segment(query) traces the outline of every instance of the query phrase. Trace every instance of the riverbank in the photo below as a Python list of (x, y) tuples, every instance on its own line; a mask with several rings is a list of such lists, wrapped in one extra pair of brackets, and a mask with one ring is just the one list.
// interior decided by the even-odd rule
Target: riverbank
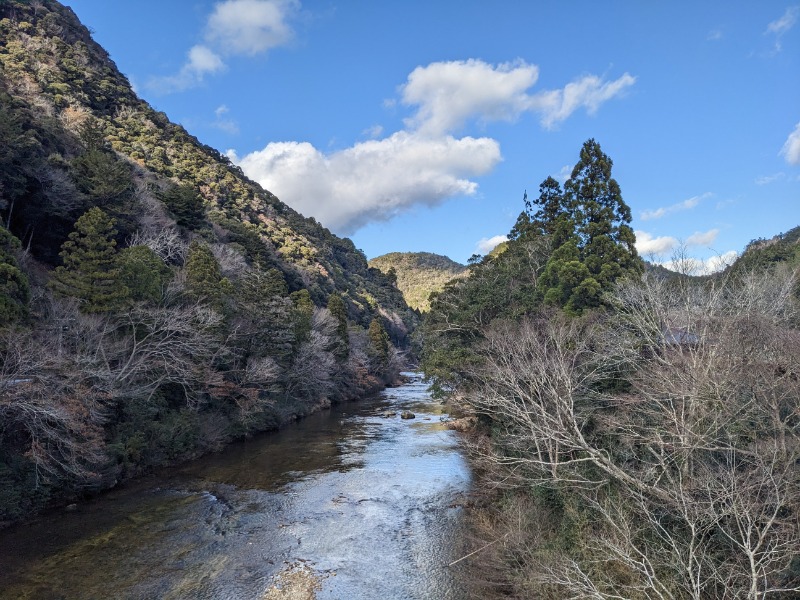
[[(233, 444), (221, 452), (150, 475), (81, 504), (74, 511), (49, 514), (30, 525), (0, 532), (0, 598), (173, 598), (280, 598), (293, 581), (297, 589), (308, 592), (313, 579), (321, 588), (313, 590), (319, 600), (350, 599), (354, 600), (436, 598), (456, 600), (465, 597), (457, 572), (446, 566), (464, 554), (460, 545), (462, 506), (472, 481), (455, 433), (446, 428), (447, 415), (440, 403), (432, 400), (416, 375), (407, 383), (358, 402), (335, 406), (274, 432)], [(275, 579), (292, 571), (292, 565), (304, 565), (305, 575)], [(407, 409), (417, 418), (404, 421), (399, 414)]]
[[(141, 478), (221, 451), (232, 444), (257, 436), (276, 432), (309, 416), (342, 404), (347, 404), (371, 397), (385, 389), (395, 387), (409, 380), (403, 373), (396, 373), (390, 380), (381, 380), (375, 377), (363, 379), (358, 389), (349, 394), (320, 399), (316, 402), (279, 400), (271, 404), (246, 427), (231, 427), (228, 419), (224, 414), (187, 410), (176, 411), (161, 421), (162, 434), (154, 439), (152, 432), (146, 439), (140, 436), (141, 431), (133, 431), (127, 435), (129, 441), (124, 444), (108, 442), (106, 462), (97, 472), (85, 474), (85, 480), (68, 482), (46, 477), (40, 479), (38, 472), (27, 480), (32, 490), (20, 489), (22, 483), (12, 480), (10, 475), (0, 469), (0, 530), (34, 521), (43, 513), (74, 509), (81, 504), (120, 486), (128, 485)], [(107, 433), (112, 438), (124, 435), (117, 431)], [(148, 443), (152, 446), (166, 446), (160, 450), (146, 447)], [(211, 422), (215, 414), (218, 423)]]

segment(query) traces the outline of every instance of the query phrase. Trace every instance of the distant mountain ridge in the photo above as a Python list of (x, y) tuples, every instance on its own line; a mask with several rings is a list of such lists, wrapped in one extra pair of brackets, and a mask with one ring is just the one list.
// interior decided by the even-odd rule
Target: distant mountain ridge
[(393, 252), (369, 260), (370, 267), (379, 269), (387, 275), (392, 269), (396, 276), (397, 286), (403, 294), (409, 306), (423, 312), (430, 309), (429, 297), (432, 292), (439, 292), (444, 288), (445, 284), (455, 278), (465, 276), (467, 270), (466, 266), (456, 262), (445, 256), (427, 252)]

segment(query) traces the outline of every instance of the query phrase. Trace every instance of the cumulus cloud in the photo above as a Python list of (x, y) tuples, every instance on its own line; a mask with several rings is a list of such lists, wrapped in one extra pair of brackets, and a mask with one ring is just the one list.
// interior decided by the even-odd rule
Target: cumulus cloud
[[(582, 105), (591, 113), (634, 80), (627, 74), (615, 82), (607, 83), (593, 76), (568, 84), (564, 89), (545, 93), (557, 100), (544, 102), (540, 94), (532, 95), (527, 91), (538, 79), (538, 67), (519, 61), (493, 65), (473, 59), (464, 61), (438, 62), (415, 68), (398, 91), (401, 105), (412, 108), (413, 114), (404, 121), (405, 129), (379, 139), (384, 133), (380, 126), (369, 127), (361, 134), (374, 138), (337, 152), (325, 153), (308, 143), (291, 141), (271, 143), (263, 149), (239, 158), (234, 151), (227, 151), (230, 159), (241, 166), (244, 172), (302, 214), (314, 217), (338, 234), (350, 235), (368, 222), (389, 219), (417, 204), (433, 206), (451, 198), (475, 195), (478, 185), (474, 178), (490, 172), (501, 159), (499, 143), (488, 137), (454, 137), (454, 132), (468, 123), (517, 119), (524, 111), (538, 111), (549, 124), (562, 120)], [(383, 105), (395, 110), (397, 103), (386, 101)]]
[(494, 66), (479, 60), (471, 59), (466, 61), (437, 62), (415, 68), (408, 77), (407, 82), (401, 89), (402, 101), (404, 105), (415, 105), (419, 107), (416, 114), (405, 122), (407, 126), (429, 134), (437, 134), (458, 129), (469, 119), (476, 117), (484, 121), (512, 120), (530, 108), (530, 97), (525, 91), (536, 83), (538, 76), (538, 67), (521, 61)]
[(228, 155), (239, 164), (247, 175), (274, 193), (304, 215), (314, 217), (338, 234), (349, 235), (368, 222), (389, 219), (416, 204), (436, 205), (449, 198), (476, 194), (478, 185), (469, 178), (488, 173), (501, 159), (499, 144), (494, 139), (466, 137), (459, 139), (448, 136), (433, 138), (401, 130), (384, 139), (361, 142), (352, 147), (326, 155), (307, 142), (280, 142), (268, 144), (263, 150), (254, 152), (239, 159), (230, 150)]
[(484, 255), (489, 253), (500, 244), (508, 241), (508, 237), (505, 235), (497, 235), (490, 238), (483, 238), (477, 242), (476, 247), (477, 252)]
[(706, 232), (696, 232), (686, 239), (686, 246), (709, 246), (715, 241), (719, 233), (719, 229), (712, 229)]
[(206, 76), (218, 73), (228, 68), (220, 56), (252, 56), (263, 53), (272, 48), (288, 43), (294, 36), (288, 21), (297, 13), (300, 5), (297, 0), (227, 0), (216, 4), (206, 24), (204, 37), (205, 43), (196, 45), (189, 50), (186, 61), (176, 75), (152, 78), (147, 86), (160, 93), (171, 93), (185, 90), (202, 84)]
[(781, 155), (785, 158), (786, 162), (792, 165), (800, 165), (800, 123), (798, 123), (793, 131), (791, 132), (781, 150)]
[(636, 248), (638, 253), (643, 256), (658, 256), (670, 253), (682, 246), (686, 248), (700, 246), (707, 247), (712, 244), (717, 238), (719, 233), (719, 229), (712, 229), (705, 232), (695, 232), (683, 241), (673, 236), (664, 236), (656, 237), (648, 232), (640, 230), (635, 231), (636, 239)]
[(658, 264), (670, 270), (684, 272), (693, 275), (709, 275), (716, 272), (721, 271), (733, 264), (739, 255), (734, 249), (721, 254), (706, 259), (688, 258), (682, 258), (676, 261), (669, 261)]
[(288, 22), (289, 18), (296, 14), (300, 5), (296, 0), (228, 0), (215, 5), (214, 10), (208, 20), (205, 36), (206, 41), (218, 48), (226, 55), (242, 55), (251, 56), (263, 53), (272, 48), (286, 44), (293, 38), (293, 31)]
[(645, 231), (635, 230), (636, 240), (636, 249), (639, 254), (646, 257), (652, 255), (662, 255), (673, 251), (679, 245), (679, 241), (675, 238), (669, 236), (655, 237)]
[(694, 196), (688, 199), (666, 207), (661, 207), (656, 209), (644, 211), (640, 217), (643, 221), (658, 219), (672, 213), (691, 209), (695, 207), (703, 200), (711, 196), (713, 193), (707, 192), (700, 195)]
[(408, 106), (418, 106), (417, 112), (406, 120), (406, 126), (427, 135), (436, 135), (457, 130), (470, 120), (486, 123), (494, 121), (513, 121), (526, 112), (539, 113), (543, 126), (550, 128), (565, 120), (579, 108), (585, 108), (589, 114), (594, 114), (604, 102), (620, 95), (635, 82), (635, 78), (627, 73), (610, 83), (595, 75), (587, 75), (566, 85), (563, 89), (551, 90), (531, 94), (527, 91), (536, 83), (539, 73), (538, 67), (522, 61), (492, 65), (477, 59), (463, 61), (437, 62), (415, 68), (401, 88), (402, 103)]

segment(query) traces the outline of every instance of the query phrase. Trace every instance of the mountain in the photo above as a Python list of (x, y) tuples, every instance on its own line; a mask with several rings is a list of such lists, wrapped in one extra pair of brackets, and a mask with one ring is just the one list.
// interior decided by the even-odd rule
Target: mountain
[(276, 427), (332, 403), (360, 397), (396, 380), (419, 314), (408, 307), (393, 280), (371, 266), (350, 239), (338, 238), (312, 218), (305, 218), (245, 176), (237, 166), (144, 102), (71, 10), (54, 0), (0, 0), (0, 523), (22, 519), (50, 503), (67, 501), (162, 465), (218, 449), (231, 440)]
[(385, 274), (389, 274), (393, 271), (395, 275), (398, 289), (402, 292), (408, 305), (420, 311), (426, 311), (430, 308), (429, 297), (432, 292), (438, 292), (442, 290), (447, 282), (457, 277), (464, 276), (467, 268), (445, 256), (424, 252), (406, 253), (397, 252), (386, 254), (369, 260), (369, 267), (378, 269)]
[[(173, 183), (189, 186), (201, 196), (208, 241), (236, 247), (247, 261), (278, 268), (285, 276), (290, 291), (308, 289), (315, 303), (322, 306), (333, 290), (345, 294), (351, 316), (366, 327), (376, 303), (411, 327), (414, 323), (401, 298), (377, 271), (370, 271), (365, 257), (350, 240), (336, 237), (312, 218), (305, 218), (245, 176), (229, 159), (201, 142), (138, 97), (103, 48), (96, 44), (71, 9), (53, 1), (28, 2), (8, 0), (0, 4), (0, 36), (4, 42), (0, 50), (0, 131), (8, 144), (0, 158), (4, 201), (3, 216), (10, 229), (37, 259), (52, 265), (59, 264), (58, 253), (78, 216), (90, 205), (111, 203), (113, 190), (104, 190), (93, 198), (73, 180), (73, 161), (81, 154), (81, 135), (88, 121), (95, 125), (103, 143), (132, 170), (135, 192), (125, 214), (116, 215), (121, 243), (138, 229), (160, 225), (161, 206), (152, 206), (151, 193)], [(40, 226), (45, 218), (49, 227)]]

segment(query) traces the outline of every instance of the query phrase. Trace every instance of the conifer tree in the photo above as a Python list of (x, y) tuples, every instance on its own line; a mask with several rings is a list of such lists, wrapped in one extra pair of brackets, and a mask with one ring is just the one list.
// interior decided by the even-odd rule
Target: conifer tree
[(20, 269), (14, 254), (20, 247), (20, 241), (5, 228), (0, 225), (0, 328), (27, 316), (30, 297), (30, 289), (28, 279), (24, 272)]
[(162, 200), (173, 214), (178, 224), (192, 230), (200, 228), (204, 222), (205, 216), (203, 204), (201, 197), (193, 187), (186, 185), (172, 186), (161, 195)]
[(630, 208), (623, 201), (618, 183), (611, 176), (612, 162), (594, 139), (589, 139), (582, 147), (579, 160), (564, 188), (563, 197), (558, 192), (558, 185), (551, 177), (542, 184), (541, 208), (531, 220), (541, 224), (541, 230), (551, 236), (553, 252), (541, 278), (544, 302), (565, 307), (568, 312), (576, 313), (601, 305), (603, 292), (611, 289), (614, 283), (621, 278), (639, 276), (644, 268), (635, 248), (635, 236), (629, 224), (631, 220)]
[(329, 297), (327, 305), (328, 309), (337, 321), (337, 346), (334, 352), (337, 358), (341, 361), (347, 358), (349, 351), (349, 339), (346, 307), (343, 300), (340, 295), (336, 293), (332, 293)]
[(389, 336), (379, 319), (373, 318), (370, 323), (368, 330), (368, 336), (370, 340), (370, 344), (373, 354), (377, 359), (381, 367), (387, 366), (389, 353)]
[(112, 311), (121, 307), (128, 298), (130, 292), (121, 280), (117, 257), (114, 221), (100, 208), (92, 207), (75, 222), (75, 230), (69, 234), (69, 238), (62, 246), (61, 256), (63, 264), (55, 269), (50, 285), (54, 292), (60, 295), (76, 298), (79, 302), (81, 311), (85, 313), (100, 313)]
[(310, 335), (312, 327), (312, 321), (314, 306), (310, 293), (307, 289), (302, 289), (292, 293), (290, 296), (294, 305), (293, 312), (293, 318), (295, 333), (295, 343), (298, 347), (302, 342), (307, 341)]
[(165, 287), (172, 274), (169, 268), (157, 254), (147, 246), (139, 245), (123, 249), (119, 254), (118, 260), (121, 271), (121, 279), (129, 290), (131, 299), (135, 301), (142, 301), (157, 302), (162, 298)]
[(232, 293), (233, 289), (228, 279), (223, 277), (220, 265), (210, 248), (194, 239), (189, 246), (185, 263), (186, 279), (186, 287), (188, 294), (192, 299), (206, 302), (217, 308), (222, 308), (226, 298)]

